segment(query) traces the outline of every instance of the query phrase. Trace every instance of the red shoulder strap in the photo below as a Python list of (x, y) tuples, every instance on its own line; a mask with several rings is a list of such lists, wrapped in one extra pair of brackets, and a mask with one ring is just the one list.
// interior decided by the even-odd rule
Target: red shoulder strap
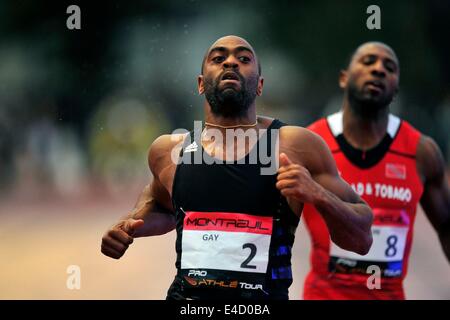
[(421, 133), (405, 120), (402, 120), (402, 122), (398, 132), (389, 150), (409, 156), (416, 157), (417, 147), (420, 140)]
[(332, 152), (339, 150), (339, 147), (331, 131), (326, 118), (322, 118), (308, 126), (307, 129), (308, 129), (314, 132), (322, 137)]

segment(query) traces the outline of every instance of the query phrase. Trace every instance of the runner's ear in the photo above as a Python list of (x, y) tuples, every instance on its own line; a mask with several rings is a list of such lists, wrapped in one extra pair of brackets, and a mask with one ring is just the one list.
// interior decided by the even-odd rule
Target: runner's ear
[(205, 94), (204, 93), (205, 89), (204, 88), (204, 82), (203, 75), (199, 75), (197, 79), (198, 83), (198, 91), (199, 95)]

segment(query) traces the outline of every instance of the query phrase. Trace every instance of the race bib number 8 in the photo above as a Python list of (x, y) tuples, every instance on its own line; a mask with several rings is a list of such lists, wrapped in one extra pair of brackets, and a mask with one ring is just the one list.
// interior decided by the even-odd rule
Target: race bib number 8
[(258, 216), (235, 213), (209, 212), (186, 212), (183, 229), (182, 242), (181, 269), (212, 269), (226, 271), (234, 271), (256, 273), (266, 273), (268, 264), (270, 243), (272, 232), (272, 217)]
[(374, 215), (374, 223), (372, 227), (372, 232), (373, 242), (371, 248), (365, 256), (344, 250), (332, 243), (330, 249), (330, 271), (341, 273), (366, 273), (367, 267), (371, 265), (375, 265), (379, 266), (384, 277), (399, 277), (402, 273), (404, 254), (409, 227), (409, 219), (404, 210), (391, 210), (373, 209)]

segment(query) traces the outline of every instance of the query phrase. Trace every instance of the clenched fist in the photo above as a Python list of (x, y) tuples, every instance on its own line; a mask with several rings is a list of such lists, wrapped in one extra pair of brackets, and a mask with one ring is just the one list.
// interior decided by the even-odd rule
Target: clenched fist
[(279, 159), (280, 166), (278, 171), (276, 187), (284, 197), (286, 197), (289, 203), (294, 199), (303, 203), (313, 203), (323, 191), (322, 187), (313, 180), (309, 171), (301, 165), (292, 163), (291, 161), (285, 153), (281, 153)]
[(141, 219), (137, 220), (130, 218), (121, 221), (112, 227), (106, 232), (102, 238), (101, 251), (105, 255), (115, 259), (120, 259), (128, 248), (128, 247), (133, 241), (133, 236), (136, 230), (144, 224), (144, 221)]

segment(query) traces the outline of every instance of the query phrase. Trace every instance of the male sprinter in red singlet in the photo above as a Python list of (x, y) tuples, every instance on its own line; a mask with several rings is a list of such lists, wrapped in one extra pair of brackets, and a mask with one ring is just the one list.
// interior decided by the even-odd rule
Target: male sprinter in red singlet
[[(344, 91), (343, 110), (313, 123), (309, 128), (324, 138), (333, 155), (341, 175), (372, 208), (375, 220), (372, 227), (373, 244), (368, 254), (360, 255), (348, 251), (331, 241), (326, 223), (312, 206), (305, 205), (304, 218), (312, 239), (311, 270), (304, 284), (304, 299), (404, 299), (403, 280), (406, 274), (411, 247), (416, 209), (419, 201), (438, 234), (446, 256), (450, 260), (450, 193), (445, 177), (443, 157), (435, 142), (415, 129), (408, 123), (389, 113), (389, 105), (398, 90), (399, 76), (399, 63), (394, 51), (384, 43), (370, 42), (362, 45), (355, 51), (347, 68), (340, 73), (339, 84)], [(376, 289), (375, 280), (368, 285), (368, 277), (380, 271), (380, 289)]]
[[(331, 154), (323, 140), (317, 135), (303, 128), (282, 125), (280, 121), (256, 115), (255, 97), (262, 94), (263, 81), (259, 62), (254, 50), (246, 40), (235, 36), (227, 36), (216, 41), (206, 53), (198, 81), (199, 94), (205, 94), (205, 128), (189, 134), (163, 135), (153, 142), (147, 159), (154, 179), (142, 194), (134, 211), (106, 232), (102, 240), (102, 253), (113, 258), (120, 258), (134, 238), (162, 234), (176, 228), (177, 273), (167, 295), (167, 299), (288, 299), (288, 287), (292, 284), (291, 253), (295, 232), (304, 203), (311, 203), (325, 219), (334, 241), (344, 248), (363, 254), (367, 253), (372, 241), (370, 229), (372, 221), (372, 211), (339, 176)], [(280, 168), (269, 174), (262, 174), (268, 163), (257, 152), (269, 144), (271, 157), (276, 154), (276, 148), (271, 148), (278, 134)], [(237, 140), (255, 132), (256, 140), (247, 139), (241, 144), (222, 138), (230, 133), (238, 133)]]

